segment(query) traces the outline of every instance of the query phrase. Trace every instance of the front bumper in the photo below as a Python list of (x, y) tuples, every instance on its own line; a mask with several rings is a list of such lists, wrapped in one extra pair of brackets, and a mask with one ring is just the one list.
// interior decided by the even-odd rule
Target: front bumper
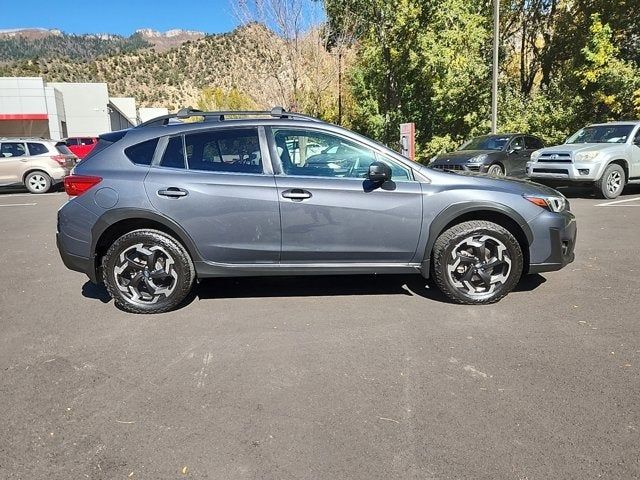
[(533, 180), (547, 180), (558, 183), (569, 182), (594, 182), (600, 177), (601, 165), (598, 163), (590, 163), (584, 162), (580, 163), (566, 162), (541, 162), (527, 162), (526, 167), (526, 173), (527, 177)]
[(574, 250), (577, 236), (577, 227), (574, 215), (568, 211), (559, 213), (545, 212), (529, 223), (534, 234), (534, 239), (530, 248), (530, 258), (529, 273), (538, 273), (559, 270), (575, 260)]

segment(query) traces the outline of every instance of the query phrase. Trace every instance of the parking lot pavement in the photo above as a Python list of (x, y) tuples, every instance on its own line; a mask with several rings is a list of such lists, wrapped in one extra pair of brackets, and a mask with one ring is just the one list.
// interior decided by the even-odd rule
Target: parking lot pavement
[(56, 209), (67, 199), (62, 193), (44, 196), (0, 195), (0, 478), (14, 479), (174, 479), (181, 478), (212, 479), (491, 479), (638, 478), (640, 474), (640, 242), (640, 209), (621, 206), (640, 204), (640, 189), (634, 190), (609, 207), (597, 207), (601, 200), (569, 197), (579, 223), (576, 262), (561, 271), (529, 278), (500, 303), (488, 306), (451, 305), (416, 276), (252, 279), (222, 279), (201, 283), (192, 302), (176, 312), (155, 316), (135, 316), (117, 310), (101, 288), (90, 285), (82, 275), (64, 269), (54, 239)]

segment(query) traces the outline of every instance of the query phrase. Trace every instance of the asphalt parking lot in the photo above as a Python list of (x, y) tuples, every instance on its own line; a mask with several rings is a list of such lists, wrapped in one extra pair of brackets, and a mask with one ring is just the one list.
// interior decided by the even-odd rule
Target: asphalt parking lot
[(376, 277), (229, 279), (202, 282), (191, 302), (179, 311), (155, 316), (130, 315), (116, 309), (104, 290), (89, 284), (83, 275), (65, 270), (55, 247), (55, 211), (67, 199), (63, 192), (38, 196), (19, 193), (0, 194), (0, 479), (535, 479), (640, 478), (640, 187), (611, 202), (587, 198), (570, 198), (579, 227), (576, 261), (562, 271), (531, 277), (500, 303), (482, 307), (452, 305), (418, 277)]

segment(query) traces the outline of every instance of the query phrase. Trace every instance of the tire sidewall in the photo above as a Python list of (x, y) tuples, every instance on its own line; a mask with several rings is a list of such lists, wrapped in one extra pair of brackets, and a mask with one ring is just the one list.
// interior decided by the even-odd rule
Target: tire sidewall
[[(25, 178), (25, 186), (30, 193), (34, 194), (38, 194), (47, 193), (51, 189), (52, 183), (51, 177), (47, 173), (40, 171), (33, 171), (28, 174)], [(42, 190), (38, 191), (34, 190), (30, 187), (29, 182), (30, 178), (37, 175), (41, 175), (45, 180), (46, 182), (46, 187)]]
[[(509, 293), (518, 284), (523, 271), (524, 259), (518, 241), (504, 228), (494, 223), (496, 228), (487, 227), (465, 228), (456, 233), (446, 244), (440, 252), (434, 252), (434, 266), (438, 271), (434, 272), (439, 285), (449, 297), (461, 303), (471, 304), (478, 303), (492, 303), (499, 300)], [(477, 235), (487, 235), (497, 239), (505, 245), (512, 263), (510, 272), (507, 281), (490, 293), (479, 295), (470, 296), (459, 290), (450, 280), (447, 269), (452, 252), (458, 244), (466, 238)]]
[[(102, 270), (104, 284), (118, 307), (126, 311), (137, 313), (157, 313), (169, 311), (177, 307), (190, 292), (195, 276), (194, 268), (186, 249), (178, 242), (162, 232), (153, 230), (137, 230), (126, 234), (119, 238), (111, 245), (103, 259)], [(178, 277), (175, 289), (168, 297), (163, 298), (152, 304), (134, 302), (125, 296), (119, 288), (114, 272), (114, 268), (119, 259), (120, 254), (125, 250), (139, 243), (147, 245), (158, 245), (167, 250), (174, 260), (174, 269)]]
[[(621, 194), (624, 189), (626, 181), (626, 176), (623, 168), (616, 164), (611, 164), (606, 168), (604, 172), (601, 180), (598, 185), (599, 193), (603, 198), (610, 199), (614, 199), (621, 195)], [(622, 184), (620, 189), (616, 193), (612, 194), (609, 192), (607, 186), (608, 182), (608, 178), (614, 171), (618, 171), (622, 177)]]
[[(499, 177), (505, 176), (505, 172), (504, 168), (500, 164), (494, 163), (489, 166), (487, 170), (487, 174)], [(491, 172), (492, 169), (499, 169), (499, 171), (495, 173)]]

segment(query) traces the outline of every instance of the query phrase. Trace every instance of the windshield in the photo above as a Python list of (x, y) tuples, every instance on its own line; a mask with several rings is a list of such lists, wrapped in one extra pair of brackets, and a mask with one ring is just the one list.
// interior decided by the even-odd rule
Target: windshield
[(566, 142), (568, 144), (591, 143), (625, 143), (630, 134), (633, 129), (633, 125), (603, 125), (601, 126), (591, 126), (583, 128), (570, 137)]
[(511, 138), (507, 136), (482, 136), (471, 139), (460, 147), (460, 150), (502, 150), (509, 140)]

